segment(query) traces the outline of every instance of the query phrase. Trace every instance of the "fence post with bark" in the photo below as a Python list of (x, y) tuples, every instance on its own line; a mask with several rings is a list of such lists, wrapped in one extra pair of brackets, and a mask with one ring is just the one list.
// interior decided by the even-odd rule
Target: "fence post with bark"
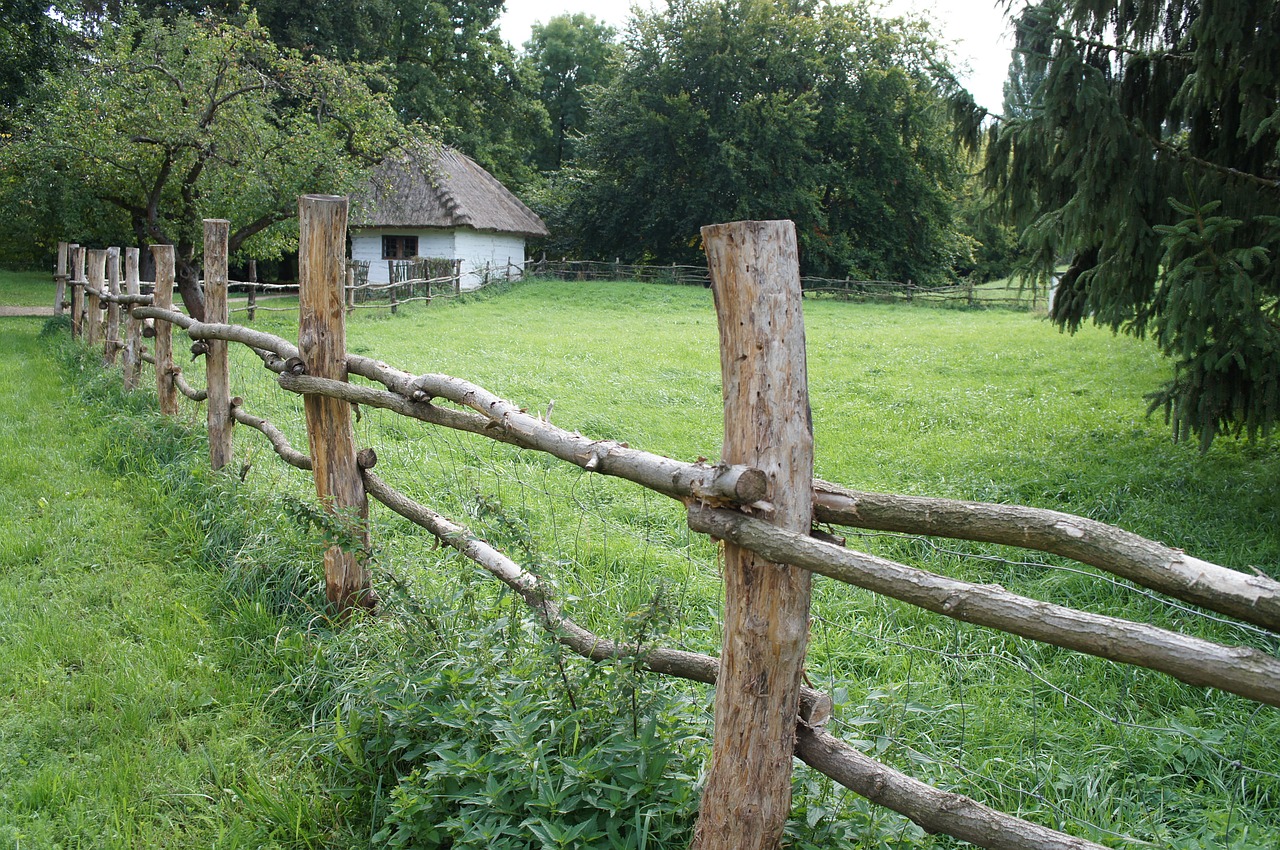
[[(692, 846), (696, 850), (772, 850), (779, 845), (791, 804), (791, 769), (808, 631), (811, 574), (804, 570), (773, 563), (747, 549), (726, 542), (724, 549), (724, 637), (715, 698), (715, 734), (710, 766)], [(751, 508), (783, 528), (807, 534), (811, 524), (810, 482), (813, 474), (813, 442), (807, 383), (805, 344), (795, 227), (790, 221), (736, 222), (702, 228), (720, 332), (725, 424), (722, 462), (761, 468), (769, 480), (766, 498)]]
[[(325, 553), (326, 594), (340, 612), (354, 606), (375, 607), (378, 598), (371, 591), (370, 575), (362, 553), (368, 550), (368, 503), (358, 463), (350, 402), (313, 394), (305, 394), (304, 407), (317, 497), (355, 539), (352, 547), (331, 546)], [(344, 281), (345, 277), (345, 249), (348, 206), (346, 198), (327, 196), (305, 196), (299, 200), (299, 347), (301, 366), (308, 376), (342, 382), (347, 381)]]
[(120, 292), (120, 248), (112, 247), (107, 249), (107, 276), (105, 293), (109, 296), (106, 301), (105, 337), (103, 355), (104, 366), (114, 366), (118, 359), (120, 347), (120, 307), (118, 299)]
[[(212, 467), (217, 470), (230, 463), (232, 456), (232, 432), (234, 424), (230, 401), (228, 344), (226, 340), (211, 338), (200, 343), (205, 347), (207, 404), (206, 413)], [(212, 324), (226, 324), (228, 317), (227, 291), (228, 287), (228, 244), (230, 221), (218, 219), (205, 219), (204, 224), (205, 287), (205, 322)]]
[(88, 280), (86, 290), (88, 294), (84, 324), (84, 339), (91, 348), (97, 347), (100, 341), (102, 324), (101, 294), (104, 290), (104, 282), (106, 277), (107, 249), (93, 249), (88, 252)]
[[(127, 316), (128, 321), (125, 342), (122, 352), (122, 364), (124, 376), (124, 389), (129, 390), (136, 389), (141, 379), (142, 335), (142, 320), (134, 316), (130, 310)], [(131, 299), (140, 295), (139, 263), (140, 249), (133, 247), (125, 249), (125, 293)]]
[(60, 240), (57, 244), (57, 250), (54, 279), (55, 285), (54, 316), (61, 316), (64, 312), (64, 300), (68, 277), (67, 273), (68, 267), (68, 243)]
[[(178, 413), (178, 392), (174, 374), (175, 366), (172, 354), (172, 323), (168, 321), (155, 321), (155, 365), (157, 390), (160, 410), (163, 414), (172, 416)], [(151, 248), (155, 264), (154, 306), (166, 311), (172, 310), (175, 275), (175, 250), (173, 245), (153, 245)]]
[(74, 339), (80, 338), (84, 331), (83, 322), (85, 291), (85, 284), (86, 248), (75, 244), (71, 244), (72, 270), (71, 288), (72, 334)]

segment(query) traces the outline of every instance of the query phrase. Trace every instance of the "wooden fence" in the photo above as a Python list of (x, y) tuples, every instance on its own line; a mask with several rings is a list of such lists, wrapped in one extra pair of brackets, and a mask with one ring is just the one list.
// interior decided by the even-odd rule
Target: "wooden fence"
[[(801, 291), (808, 296), (825, 296), (846, 300), (920, 303), (936, 305), (974, 308), (995, 307), (1030, 310), (1047, 309), (1048, 301), (1043, 288), (1030, 283), (1026, 285), (992, 286), (977, 284), (970, 279), (943, 286), (924, 286), (908, 281), (867, 280), (846, 278), (841, 279), (806, 276), (800, 278)], [(710, 286), (711, 278), (706, 267), (682, 265), (627, 264), (620, 261), (549, 260), (545, 257), (526, 263), (522, 270), (530, 276), (569, 281), (611, 281), (622, 280), (674, 285)]]
[[(206, 403), (211, 463), (218, 468), (230, 462), (232, 426), (239, 424), (261, 432), (284, 462), (312, 472), (319, 500), (366, 540), (369, 497), (414, 522), (509, 586), (555, 639), (593, 661), (635, 655), (649, 671), (717, 685), (714, 751), (696, 832), (695, 848), (776, 848), (789, 807), (792, 755), (873, 802), (901, 813), (924, 828), (989, 848), (1098, 850), (1101, 846), (992, 809), (968, 797), (930, 786), (873, 759), (825, 729), (833, 700), (803, 683), (802, 668), (808, 635), (809, 575), (816, 573), (953, 618), (1114, 661), (1153, 669), (1194, 685), (1216, 688), (1280, 707), (1280, 659), (1252, 648), (1225, 645), (1133, 621), (1072, 609), (850, 550), (841, 538), (814, 530), (814, 523), (1009, 544), (1074, 559), (1176, 598), (1280, 634), (1280, 582), (1224, 568), (1099, 522), (1050, 510), (859, 492), (812, 478), (812, 438), (805, 380), (803, 316), (793, 228), (789, 222), (743, 222), (703, 229), (721, 334), (726, 433), (722, 462), (683, 462), (567, 431), (463, 379), (441, 374), (415, 375), (344, 349), (349, 273), (343, 257), (346, 199), (307, 196), (301, 199), (299, 343), (226, 321), (225, 221), (206, 221), (207, 321), (197, 321), (172, 307), (173, 250), (154, 246), (157, 271), (153, 295), (139, 295), (136, 249), (126, 250), (123, 291), (116, 249), (59, 251), (60, 282), (71, 288), (73, 334), (104, 351), (104, 364), (121, 357), (127, 385), (138, 386), (140, 363), (153, 363), (161, 411), (175, 413), (178, 394)], [(397, 491), (375, 473), (376, 450), (356, 445), (351, 404), (384, 409), (434, 426), (455, 429), (549, 455), (593, 473), (619, 477), (684, 503), (690, 528), (725, 541), (724, 645), (719, 657), (671, 649), (625, 645), (595, 634), (563, 615), (551, 590), (518, 563), (462, 526)], [(230, 393), (225, 359), (228, 342), (250, 347), (282, 389), (304, 396), (309, 451), (295, 449), (275, 425), (248, 412), (244, 401)], [(325, 556), (327, 595), (336, 613), (377, 606), (377, 592), (358, 553), (334, 547)], [(206, 359), (206, 391), (193, 391), (172, 359), (172, 328), (183, 329)], [(143, 322), (154, 322), (155, 356), (142, 352)], [(348, 383), (349, 373), (371, 384)], [(109, 304), (104, 323), (98, 302)]]

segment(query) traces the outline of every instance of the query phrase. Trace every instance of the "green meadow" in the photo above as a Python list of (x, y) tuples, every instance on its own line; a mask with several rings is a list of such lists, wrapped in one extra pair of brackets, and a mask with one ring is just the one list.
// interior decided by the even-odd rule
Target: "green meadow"
[[(557, 651), (494, 582), (379, 505), (372, 506), (373, 571), (388, 614), (332, 629), (319, 610), (316, 563), (325, 535), (308, 478), (278, 461), (260, 434), (240, 427), (230, 474), (203, 470), (202, 407), (188, 405), (177, 423), (159, 420), (151, 390), (126, 397), (89, 356), (31, 320), (3, 319), (0, 450), (9, 487), (0, 496), (0, 620), (0, 651), (8, 710), (0, 726), (0, 844), (135, 847), (170, 829), (174, 846), (679, 847), (687, 844), (710, 733), (710, 691), (642, 675), (626, 662), (597, 669)], [(1280, 575), (1280, 454), (1275, 443), (1220, 439), (1207, 453), (1172, 441), (1160, 415), (1148, 416), (1143, 396), (1171, 374), (1151, 344), (1090, 327), (1066, 337), (1033, 312), (926, 308), (809, 298), (804, 304), (818, 476), (853, 488), (1044, 506), (1109, 522), (1236, 569)], [(935, 616), (822, 578), (816, 581), (808, 677), (838, 699), (832, 730), (906, 773), (1112, 847), (1270, 848), (1280, 839), (1280, 775), (1273, 764), (1280, 712), (1245, 700)], [(443, 372), (471, 380), (564, 428), (686, 460), (717, 457), (723, 431), (717, 334), (710, 293), (701, 288), (615, 283), (530, 282), (499, 291), (354, 313), (347, 347), (413, 373)], [(377, 450), (380, 476), (496, 544), (552, 585), (573, 618), (608, 636), (714, 652), (719, 638), (720, 585), (716, 546), (686, 529), (680, 504), (532, 453), (362, 408), (356, 441)], [(1005, 547), (846, 531), (849, 545), (967, 580), (995, 583), (1036, 598), (1276, 651), (1277, 639), (1156, 597), (1080, 565)], [(869, 805), (800, 767), (788, 847), (949, 847), (958, 844)], [(300, 401), (281, 391), (250, 351), (235, 351), (231, 392), (306, 448)], [(252, 326), (296, 339), (294, 302), (275, 299)], [(192, 384), (201, 384), (201, 364), (183, 364)]]

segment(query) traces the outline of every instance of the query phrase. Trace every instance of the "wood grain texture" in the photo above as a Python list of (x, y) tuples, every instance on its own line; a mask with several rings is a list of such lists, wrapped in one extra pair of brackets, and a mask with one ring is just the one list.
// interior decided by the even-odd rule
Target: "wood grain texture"
[(103, 291), (106, 275), (107, 253), (106, 249), (89, 249), (87, 261), (87, 280), (85, 314), (82, 327), (85, 341), (91, 348), (99, 345), (102, 333), (102, 317), (100, 295)]
[[(299, 353), (308, 375), (345, 382), (347, 378), (343, 285), (345, 278), (345, 249), (348, 208), (347, 199), (329, 196), (303, 196), (299, 202), (300, 245), (299, 250)], [(349, 527), (366, 552), (368, 547), (368, 503), (358, 464), (350, 403), (309, 393), (303, 399), (317, 496), (323, 505)], [(340, 614), (354, 607), (375, 607), (377, 599), (371, 590), (369, 573), (358, 551), (348, 551), (334, 545), (325, 553), (326, 596)]]
[(54, 316), (63, 316), (65, 292), (68, 278), (68, 264), (69, 256), (68, 243), (60, 240), (57, 244), (57, 250), (54, 279), (55, 285)]
[[(726, 543), (724, 637), (715, 701), (715, 734), (707, 781), (692, 845), (695, 850), (773, 850), (778, 847), (790, 809), (792, 760), (808, 630), (811, 578), (804, 570), (778, 565), (736, 545)], [(805, 344), (795, 228), (791, 222), (736, 222), (702, 228), (719, 325), (725, 414), (724, 463), (749, 465), (765, 472), (768, 482), (769, 521), (790, 530), (807, 532), (811, 525), (813, 443), (807, 387)]]
[[(143, 321), (129, 312), (127, 316), (127, 324), (125, 336), (125, 343), (121, 351), (124, 385), (125, 390), (135, 390), (141, 381), (141, 362)], [(130, 296), (140, 296), (139, 264), (140, 250), (132, 247), (125, 249), (125, 293)]]
[[(155, 358), (157, 390), (161, 412), (171, 416), (178, 414), (178, 393), (173, 374), (175, 366), (172, 355), (172, 323), (158, 320), (155, 324)], [(175, 278), (175, 251), (173, 245), (152, 245), (151, 249), (155, 263), (155, 279), (154, 304), (157, 309), (172, 310)]]
[[(231, 462), (234, 420), (231, 414), (230, 397), (228, 343), (224, 340), (207, 340), (208, 350), (205, 356), (207, 404), (206, 414), (210, 448), (210, 461), (213, 469), (219, 469)], [(205, 318), (208, 322), (227, 323), (228, 252), (229, 222), (221, 219), (205, 219), (204, 224)]]
[(120, 295), (121, 286), (120, 273), (120, 249), (116, 247), (107, 248), (106, 285), (104, 292), (111, 297), (106, 299), (105, 336), (103, 354), (103, 364), (107, 367), (114, 366), (118, 359), (120, 344), (120, 305), (114, 299)]
[(73, 242), (69, 247), (71, 259), (71, 304), (72, 334), (73, 338), (80, 338), (84, 331), (83, 320), (85, 308), (85, 294), (87, 249)]

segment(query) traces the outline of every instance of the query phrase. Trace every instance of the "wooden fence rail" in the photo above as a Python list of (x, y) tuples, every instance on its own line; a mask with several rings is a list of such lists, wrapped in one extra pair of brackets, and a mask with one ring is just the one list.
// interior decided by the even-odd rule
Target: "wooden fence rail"
[[(367, 498), (409, 519), (501, 580), (523, 599), (537, 621), (562, 643), (590, 660), (633, 656), (652, 672), (722, 685), (717, 689), (715, 757), (694, 843), (701, 848), (773, 847), (781, 833), (792, 753), (848, 788), (923, 825), (987, 848), (1077, 850), (1100, 846), (991, 809), (969, 798), (932, 788), (866, 756), (824, 730), (832, 700), (799, 682), (807, 636), (808, 576), (819, 573), (941, 614), (1115, 661), (1149, 667), (1193, 684), (1210, 686), (1280, 706), (1280, 659), (1247, 647), (1229, 646), (1122, 619), (1081, 612), (849, 550), (811, 527), (811, 519), (825, 523), (1014, 545), (1076, 559), (1270, 632), (1280, 634), (1280, 582), (1226, 569), (1102, 523), (1049, 510), (856, 492), (814, 479), (802, 450), (809, 428), (797, 267), (791, 254), (763, 248), (762, 223), (729, 224), (708, 233), (711, 280), (722, 330), (726, 425), (725, 461), (688, 463), (566, 431), (465, 380), (442, 374), (415, 375), (344, 349), (352, 280), (342, 257), (346, 212), (344, 199), (308, 196), (300, 201), (301, 253), (299, 342), (226, 322), (224, 292), (225, 222), (205, 222), (210, 321), (199, 322), (172, 308), (172, 248), (157, 245), (154, 296), (140, 295), (127, 265), (125, 294), (104, 286), (107, 252), (68, 245), (73, 330), (92, 343), (100, 314), (94, 300), (128, 307), (131, 322), (154, 321), (156, 344), (154, 362), (162, 411), (174, 413), (177, 393), (207, 402), (212, 464), (222, 467), (231, 459), (230, 429), (235, 422), (260, 431), (285, 463), (314, 472), (319, 501), (367, 541)], [(390, 410), (403, 416), (551, 455), (590, 472), (617, 476), (684, 503), (690, 528), (726, 541), (727, 609), (722, 657), (617, 642), (594, 634), (564, 616), (550, 590), (515, 562), (459, 525), (396, 491), (372, 471), (377, 461), (373, 447), (357, 448), (350, 420), (350, 403)], [(232, 342), (250, 347), (284, 390), (304, 396), (309, 451), (292, 447), (281, 430), (231, 396), (215, 352)], [(327, 594), (337, 613), (377, 604), (369, 573), (356, 552), (333, 549), (325, 555)], [(171, 327), (183, 329), (205, 357), (206, 391), (193, 391), (172, 359)], [(738, 336), (754, 317), (768, 322), (766, 342)], [(767, 308), (787, 290), (795, 307)], [(767, 578), (781, 581), (776, 590), (757, 597)], [(350, 373), (368, 379), (374, 386), (348, 383)], [(770, 436), (768, 430), (785, 421), (791, 430)], [(766, 401), (765, 386), (781, 392)]]

